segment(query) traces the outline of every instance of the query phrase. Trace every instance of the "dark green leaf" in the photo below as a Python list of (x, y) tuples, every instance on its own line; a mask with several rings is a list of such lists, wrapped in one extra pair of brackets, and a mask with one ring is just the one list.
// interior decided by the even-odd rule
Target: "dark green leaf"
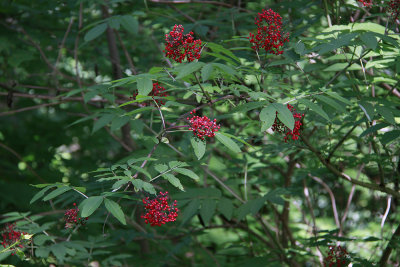
[(61, 187), (60, 187), (56, 189), (49, 194), (45, 197), (44, 196), (43, 201), (47, 201), (56, 197), (70, 190), (71, 190), (71, 188), (67, 186), (63, 186)]
[(80, 205), (82, 211), (81, 214), (82, 217), (87, 217), (91, 215), (102, 203), (104, 198), (101, 196), (95, 196), (93, 197), (89, 197), (89, 198), (84, 200)]
[(90, 30), (85, 34), (84, 39), (85, 42), (88, 42), (98, 37), (106, 31), (107, 27), (107, 23), (101, 23)]
[(102, 116), (97, 120), (94, 123), (92, 131), (92, 135), (94, 133), (103, 127), (109, 124), (116, 116), (115, 114), (106, 114)]
[(389, 132), (387, 132), (383, 135), (381, 139), (381, 143), (385, 145), (391, 142), (400, 137), (400, 130), (393, 130)]
[(195, 137), (191, 137), (191, 139), (190, 140), (195, 154), (199, 161), (202, 158), (205, 153), (206, 147), (206, 142)]
[(299, 102), (303, 104), (312, 110), (325, 119), (329, 121), (330, 120), (328, 115), (326, 113), (321, 107), (310, 101), (305, 99), (300, 99)]
[(195, 180), (199, 180), (200, 179), (198, 175), (192, 171), (184, 168), (175, 168), (174, 171), (189, 177)]
[(130, 15), (125, 15), (121, 17), (120, 22), (123, 27), (129, 32), (134, 35), (137, 35), (138, 33), (139, 28), (139, 24), (138, 20), (134, 17)]
[(277, 116), (280, 121), (287, 127), (292, 130), (293, 130), (295, 121), (293, 115), (289, 109), (285, 106), (283, 104), (277, 103), (272, 103), (271, 106), (277, 110), (278, 114)]
[(120, 206), (117, 202), (105, 198), (104, 200), (106, 209), (116, 218), (124, 225), (126, 225), (125, 215), (124, 214)]
[(212, 199), (205, 199), (202, 201), (202, 205), (200, 210), (200, 214), (202, 218), (205, 225), (207, 226), (211, 218), (215, 212), (216, 206), (216, 201)]
[(31, 205), (33, 203), (43, 196), (45, 192), (47, 192), (49, 189), (53, 187), (54, 186), (48, 186), (44, 188), (34, 195), (30, 202)]
[(226, 219), (231, 220), (233, 212), (233, 206), (232, 201), (226, 198), (221, 198), (218, 203), (218, 210), (223, 214)]
[(232, 151), (236, 153), (241, 153), (240, 147), (229, 137), (225, 136), (223, 133), (217, 132), (215, 135), (215, 136), (218, 140), (219, 141), (227, 147)]
[(142, 77), (137, 80), (138, 94), (144, 96), (146, 96), (152, 91), (153, 87), (153, 83), (151, 79), (146, 77)]

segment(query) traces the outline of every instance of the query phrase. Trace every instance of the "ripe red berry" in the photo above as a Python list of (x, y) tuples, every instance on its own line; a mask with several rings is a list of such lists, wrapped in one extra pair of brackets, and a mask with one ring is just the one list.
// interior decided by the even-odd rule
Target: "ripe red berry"
[[(19, 241), (21, 241), (21, 238), (22, 234), (27, 234), (14, 229), (16, 225), (15, 223), (13, 224), (6, 224), (1, 233), (2, 239), (1, 245), (2, 244), (4, 248), (8, 247), (14, 244)], [(23, 247), (23, 244), (19, 243), (21, 244), (16, 245), (21, 248)], [(11, 250), (14, 250), (16, 248), (11, 248)]]
[(358, 2), (362, 3), (364, 7), (371, 7), (373, 5), (372, 0), (358, 0)]
[(66, 229), (72, 228), (76, 225), (85, 225), (88, 218), (82, 218), (78, 217), (78, 214), (79, 210), (76, 206), (76, 203), (72, 203), (75, 208), (66, 210), (64, 214), (64, 219), (66, 223), (65, 226)]
[(174, 60), (180, 63), (186, 58), (190, 62), (200, 58), (201, 47), (201, 43), (202, 43), (200, 39), (195, 40), (193, 36), (193, 32), (189, 32), (188, 34), (183, 34), (185, 28), (181, 25), (175, 25), (173, 29), (170, 33), (165, 35), (165, 56)]
[(142, 200), (146, 213), (140, 217), (145, 218), (145, 223), (154, 226), (160, 226), (168, 222), (176, 221), (178, 214), (179, 210), (176, 208), (177, 204), (176, 200), (171, 204), (168, 203), (169, 197), (167, 192), (164, 193), (159, 191), (159, 195), (155, 199), (150, 200), (148, 196)]
[(287, 127), (276, 117), (273, 126), (272, 124), (272, 129), (274, 132), (285, 133), (284, 140), (286, 142), (291, 139), (294, 140), (298, 140), (299, 137), (302, 124), (301, 120), (305, 115), (306, 114), (295, 113), (296, 109), (292, 106), (289, 104), (287, 104), (287, 108), (291, 111), (295, 120), (295, 122), (293, 130), (291, 130)]
[(392, 0), (388, 3), (388, 7), (387, 8), (394, 20), (397, 20), (400, 14), (400, 0)]
[(216, 132), (220, 129), (220, 125), (217, 125), (216, 120), (217, 119), (211, 120), (205, 116), (202, 117), (194, 115), (196, 111), (194, 109), (193, 111), (189, 113), (194, 116), (191, 118), (188, 117), (187, 120), (189, 120), (189, 124), (190, 124), (189, 130), (192, 130), (194, 135), (200, 139), (204, 141), (204, 137), (214, 137)]
[[(153, 85), (152, 91), (149, 94), (149, 96), (153, 96), (152, 97), (156, 102), (159, 106), (161, 106), (165, 104), (165, 101), (162, 99), (158, 99), (160, 98), (155, 99), (154, 97), (165, 97), (169, 95), (164, 91), (166, 90), (165, 87), (161, 86), (160, 86), (158, 82), (154, 82)], [(136, 97), (138, 94), (138, 92), (136, 90), (133, 94), (133, 99), (136, 99)], [(147, 106), (149, 104), (145, 103), (140, 104), (143, 106)]]
[(261, 48), (265, 50), (268, 53), (272, 54), (279, 55), (283, 53), (282, 46), (283, 48), (284, 43), (289, 41), (289, 34), (282, 32), (282, 19), (280, 15), (272, 10), (273, 9), (265, 10), (263, 8), (262, 13), (258, 13), (257, 17), (255, 19), (255, 23), (257, 26), (257, 34), (250, 33), (249, 40), (253, 44), (252, 48), (257, 51)]
[(324, 267), (331, 267), (335, 266), (340, 267), (348, 266), (350, 262), (349, 256), (347, 251), (344, 247), (338, 246), (330, 246), (329, 249), (328, 256), (324, 258)]

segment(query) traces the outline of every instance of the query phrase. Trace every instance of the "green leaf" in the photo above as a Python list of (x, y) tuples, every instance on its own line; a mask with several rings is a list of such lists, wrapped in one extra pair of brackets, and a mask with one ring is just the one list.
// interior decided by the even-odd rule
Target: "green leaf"
[(199, 161), (202, 158), (205, 153), (206, 147), (206, 142), (195, 137), (191, 137), (191, 144), (194, 150), (194, 152), (196, 156), (198, 159)]
[(218, 63), (213, 63), (211, 64), (227, 74), (228, 74), (232, 76), (238, 75), (238, 73), (231, 67), (227, 65)]
[(97, 120), (94, 123), (92, 131), (92, 135), (94, 133), (103, 127), (109, 124), (116, 116), (115, 114), (106, 114), (102, 116)]
[(48, 186), (44, 188), (34, 195), (30, 202), (31, 205), (33, 203), (43, 196), (45, 192), (47, 192), (49, 189), (53, 187), (54, 186)]
[(106, 31), (107, 27), (107, 23), (103, 23), (96, 26), (87, 32), (84, 37), (84, 41), (87, 42), (88, 42), (98, 37)]
[(132, 165), (131, 164), (131, 168), (136, 170), (137, 171), (142, 173), (150, 179), (151, 179), (151, 174), (146, 170), (138, 166)]
[(146, 96), (152, 91), (153, 87), (153, 83), (151, 79), (147, 77), (142, 77), (137, 80), (138, 94), (141, 95)]
[(56, 257), (59, 261), (63, 261), (65, 257), (66, 253), (66, 251), (65, 246), (61, 243), (56, 243), (58, 244), (53, 244), (50, 248), (51, 251)]
[(367, 47), (373, 50), (375, 50), (378, 44), (375, 34), (370, 32), (366, 32), (360, 36), (360, 38)]
[(390, 126), (390, 124), (384, 123), (379, 123), (381, 124), (377, 124), (370, 127), (365, 130), (359, 137), (360, 138), (361, 138), (369, 134), (377, 131), (383, 128)]
[(211, 49), (213, 52), (222, 53), (232, 58), (238, 62), (240, 62), (239, 58), (236, 57), (231, 51), (227, 49), (223, 46), (215, 43), (209, 42), (207, 43), (207, 47)]
[(125, 114), (127, 116), (131, 116), (138, 113), (144, 113), (145, 111), (152, 110), (155, 108), (153, 107), (149, 106), (151, 107), (144, 107), (136, 109)]
[(200, 179), (198, 175), (192, 171), (184, 168), (175, 168), (174, 171), (189, 177), (195, 180), (199, 180)]
[(120, 16), (112, 16), (114, 17), (109, 17), (108, 20), (108, 24), (110, 28), (117, 30), (119, 30), (120, 26)]
[(111, 127), (111, 131), (114, 131), (119, 129), (127, 123), (129, 122), (130, 118), (127, 116), (123, 116), (119, 117), (116, 117), (116, 118), (112, 120)]
[(376, 109), (379, 114), (388, 122), (393, 125), (396, 125), (395, 117), (390, 109), (382, 106), (377, 106)]
[(388, 132), (387, 132), (383, 135), (381, 139), (381, 143), (385, 145), (391, 142), (400, 137), (400, 130), (393, 130)]
[(138, 33), (139, 28), (139, 24), (138, 20), (134, 17), (130, 15), (125, 15), (121, 17), (120, 22), (123, 27), (129, 32), (134, 35), (137, 35)]
[(328, 115), (326, 113), (321, 107), (314, 103), (306, 99), (300, 99), (299, 102), (303, 104), (312, 110), (325, 119), (329, 121), (330, 120)]
[(213, 199), (205, 199), (202, 201), (202, 205), (200, 210), (200, 214), (202, 218), (205, 225), (207, 226), (210, 220), (215, 212), (216, 206), (216, 201)]
[(183, 212), (182, 221), (181, 225), (185, 224), (188, 220), (192, 218), (197, 212), (200, 205), (200, 200), (196, 198), (197, 199), (192, 200), (189, 204), (184, 210)]
[(211, 64), (207, 64), (201, 69), (201, 73), (202, 81), (204, 82), (208, 80), (212, 73), (213, 69), (213, 65)]
[(183, 191), (184, 191), (184, 189), (179, 179), (177, 178), (173, 175), (169, 173), (167, 173), (162, 175), (163, 177), (164, 178), (169, 181), (172, 185)]
[(350, 101), (343, 97), (338, 94), (339, 93), (333, 92), (324, 92), (328, 95), (346, 104), (347, 105), (352, 105), (352, 103)]
[(205, 64), (202, 62), (191, 62), (183, 66), (182, 67), (179, 72), (176, 78), (177, 79), (181, 79), (187, 76), (200, 69)]
[(343, 113), (347, 111), (343, 105), (344, 104), (339, 103), (332, 99), (326, 96), (318, 95), (315, 96), (316, 99), (325, 103), (337, 110), (338, 112)]
[(217, 132), (215, 136), (218, 140), (219, 141), (227, 147), (232, 151), (236, 153), (241, 153), (241, 150), (239, 146), (230, 138), (218, 132)]
[(270, 128), (273, 124), (275, 120), (276, 116), (276, 108), (272, 105), (268, 105), (268, 106), (263, 108), (261, 111), (259, 116), (261, 121), (263, 122), (262, 127), (262, 131), (264, 131)]
[(117, 219), (124, 225), (126, 225), (125, 215), (124, 214), (120, 206), (117, 202), (105, 198), (104, 200), (106, 209)]
[(278, 103), (272, 103), (271, 105), (277, 110), (278, 114), (277, 116), (280, 121), (286, 126), (290, 129), (293, 130), (295, 122), (293, 115), (289, 109), (285, 105)]
[[(337, 72), (335, 71), (339, 71), (347, 67), (348, 65), (348, 63), (334, 63), (334, 64), (324, 69), (323, 71), (328, 71), (326, 72), (332, 71)], [(349, 70), (360, 70), (363, 68), (358, 64), (355, 63), (346, 69)]]
[(221, 198), (218, 203), (218, 209), (223, 215), (226, 219), (231, 220), (233, 212), (233, 206), (232, 201), (226, 198)]
[(147, 182), (145, 182), (139, 179), (130, 179), (132, 180), (128, 180), (134, 185), (135, 188), (139, 190), (143, 190), (151, 194), (156, 194), (156, 192), (153, 185)]
[(374, 107), (370, 103), (363, 101), (359, 101), (359, 103), (358, 104), (363, 111), (366, 116), (368, 120), (368, 121), (372, 121), (372, 120), (374, 116)]
[(236, 136), (232, 135), (228, 133), (221, 132), (221, 134), (234, 139), (244, 144), (245, 145), (246, 145), (253, 148), (253, 146), (248, 143), (240, 138)]
[(48, 257), (50, 253), (50, 249), (45, 247), (40, 247), (35, 250), (35, 256), (36, 256), (40, 258), (46, 258)]
[(67, 186), (62, 186), (58, 188), (53, 191), (45, 197), (44, 196), (43, 201), (47, 201), (56, 197), (70, 190), (71, 190), (71, 188)]
[(155, 170), (156, 170), (160, 173), (164, 173), (165, 172), (169, 169), (167, 165), (163, 164), (158, 164), (154, 166)]
[(42, 234), (38, 234), (40, 235), (35, 235), (33, 239), (34, 244), (38, 246), (42, 246), (47, 241), (54, 239), (53, 237)]
[(263, 198), (257, 198), (259, 199), (254, 199), (247, 202), (241, 205), (237, 210), (237, 218), (238, 220), (242, 220), (247, 214), (252, 213), (253, 215), (257, 214), (257, 213), (265, 203), (265, 199)]
[(101, 196), (95, 196), (93, 197), (89, 197), (89, 198), (84, 200), (80, 205), (82, 211), (81, 214), (82, 217), (87, 217), (91, 215), (102, 203), (104, 198)]

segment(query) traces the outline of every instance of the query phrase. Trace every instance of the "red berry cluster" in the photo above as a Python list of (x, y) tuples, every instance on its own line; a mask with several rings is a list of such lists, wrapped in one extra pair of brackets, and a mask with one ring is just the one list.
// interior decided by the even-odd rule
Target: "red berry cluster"
[(358, 0), (358, 2), (362, 3), (364, 7), (371, 7), (373, 5), (372, 0)]
[(253, 44), (252, 48), (257, 51), (261, 48), (265, 49), (266, 52), (272, 54), (279, 55), (283, 53), (282, 46), (283, 48), (284, 43), (289, 41), (289, 34), (281, 32), (282, 24), (282, 19), (280, 15), (272, 10), (273, 9), (265, 10), (263, 9), (263, 13), (259, 13), (255, 19), (255, 23), (257, 26), (257, 36), (251, 33), (249, 38), (251, 43)]
[[(151, 95), (156, 102), (160, 106), (165, 104), (165, 101), (162, 99), (156, 99), (153, 97), (165, 97), (169, 95), (164, 91), (166, 91), (165, 87), (161, 86), (158, 82), (154, 82), (153, 84), (153, 88), (149, 95), (150, 97)], [(136, 99), (136, 97), (138, 94), (138, 92), (136, 90), (133, 94), (133, 99)], [(143, 106), (147, 106), (149, 104), (145, 103), (140, 104)]]
[(147, 197), (142, 201), (147, 214), (140, 216), (145, 219), (145, 223), (154, 226), (161, 226), (167, 222), (171, 222), (176, 221), (178, 214), (177, 203), (176, 199), (172, 204), (168, 204), (169, 197), (167, 192), (164, 193), (160, 192), (156, 198), (151, 200)]
[(194, 116), (191, 118), (188, 117), (187, 120), (188, 120), (190, 125), (189, 130), (192, 130), (195, 136), (204, 141), (204, 137), (214, 137), (216, 131), (217, 133), (220, 128), (220, 126), (216, 124), (216, 120), (215, 118), (212, 122), (208, 117), (204, 116), (202, 117), (194, 115), (196, 111), (197, 110), (194, 110), (189, 113)]
[(273, 125), (272, 126), (272, 131), (281, 133), (285, 132), (284, 140), (286, 143), (289, 139), (290, 141), (290, 135), (292, 140), (298, 140), (299, 137), (302, 124), (301, 120), (305, 115), (306, 114), (295, 113), (296, 109), (292, 106), (289, 104), (287, 104), (287, 108), (291, 111), (295, 120), (295, 122), (293, 131), (291, 130), (287, 127), (276, 117)]
[(388, 4), (388, 10), (391, 14), (391, 16), (395, 19), (393, 20), (397, 20), (400, 14), (400, 0), (391, 0)]
[(332, 246), (328, 248), (330, 249), (328, 255), (324, 260), (324, 267), (334, 267), (332, 266), (339, 267), (347, 266), (350, 262), (347, 250), (343, 247), (339, 246), (335, 247)]
[(200, 39), (195, 40), (193, 36), (193, 32), (189, 32), (188, 34), (183, 34), (185, 28), (181, 25), (175, 25), (173, 29), (170, 33), (165, 35), (165, 56), (170, 58), (180, 63), (186, 58), (190, 62), (200, 58), (201, 46), (202, 43)]
[(76, 203), (73, 203), (74, 208), (72, 209), (68, 209), (64, 214), (64, 218), (66, 223), (65, 226), (66, 229), (72, 228), (76, 225), (85, 225), (88, 219), (88, 217), (84, 218), (78, 217), (78, 214), (79, 210), (76, 206)]
[[(17, 231), (15, 229), (16, 224), (6, 224), (6, 225), (2, 231), (2, 244), (4, 248), (8, 247), (14, 244), (19, 241), (21, 241), (21, 235), (26, 234), (28, 233)], [(23, 246), (22, 242), (15, 246), (22, 248)], [(16, 249), (14, 248), (16, 247), (12, 248), (9, 249), (13, 250)], [(11, 254), (14, 255), (14, 253)]]

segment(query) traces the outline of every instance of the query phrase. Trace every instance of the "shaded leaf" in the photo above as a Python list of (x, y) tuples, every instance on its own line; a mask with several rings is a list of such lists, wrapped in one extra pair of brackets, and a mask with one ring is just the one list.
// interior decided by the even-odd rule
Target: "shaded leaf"
[(120, 206), (117, 202), (105, 198), (104, 200), (106, 209), (116, 218), (124, 225), (126, 225), (125, 215), (124, 214)]

